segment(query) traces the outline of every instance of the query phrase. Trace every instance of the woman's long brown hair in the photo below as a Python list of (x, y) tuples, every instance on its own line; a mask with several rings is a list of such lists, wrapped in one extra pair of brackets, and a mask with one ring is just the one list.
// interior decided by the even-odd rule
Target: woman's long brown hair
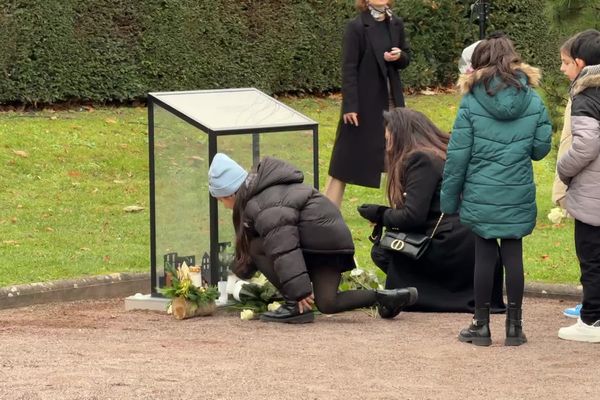
[[(496, 32), (491, 34), (477, 45), (472, 55), (471, 62), (473, 69), (479, 74), (478, 81), (483, 81), (487, 93), (491, 96), (507, 86), (512, 86), (518, 89), (524, 88), (522, 84), (519, 80), (516, 72), (514, 66), (522, 63), (521, 57), (517, 52), (511, 39), (501, 32)], [(493, 88), (491, 86), (491, 81), (495, 78), (499, 78), (502, 83)]]
[(405, 181), (404, 177), (405, 163), (409, 156), (418, 151), (430, 153), (444, 160), (446, 159), (446, 153), (449, 140), (449, 135), (443, 132), (424, 115), (417, 111), (406, 108), (396, 108), (389, 111), (384, 112), (384, 120), (385, 128), (389, 133), (386, 145), (387, 187), (387, 196), (391, 207), (397, 208), (404, 205), (404, 194)]
[(235, 262), (233, 268), (233, 272), (240, 277), (244, 277), (247, 275), (248, 267), (251, 263), (250, 248), (250, 243), (247, 230), (244, 224), (244, 217), (243, 212), (247, 202), (246, 196), (247, 198), (248, 189), (245, 183), (243, 183), (238, 190), (236, 194), (232, 218), (236, 236), (235, 255)]

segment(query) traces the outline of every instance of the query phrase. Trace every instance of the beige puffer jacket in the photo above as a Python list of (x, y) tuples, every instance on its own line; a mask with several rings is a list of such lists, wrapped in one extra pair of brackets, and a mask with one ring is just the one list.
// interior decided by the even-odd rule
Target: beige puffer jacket
[[(571, 106), (572, 102), (570, 98), (569, 99), (565, 109), (564, 115), (563, 128), (561, 134), (557, 157), (557, 162), (564, 155), (571, 146), (572, 142), (571, 125), (571, 120), (570, 116), (571, 112)], [(565, 201), (567, 187), (560, 179), (557, 171), (554, 178), (552, 190), (552, 202), (564, 209), (566, 209), (566, 199)]]

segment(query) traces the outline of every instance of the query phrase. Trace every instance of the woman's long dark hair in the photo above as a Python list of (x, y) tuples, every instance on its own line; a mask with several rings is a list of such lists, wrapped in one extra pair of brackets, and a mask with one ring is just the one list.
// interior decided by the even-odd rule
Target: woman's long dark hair
[[(521, 57), (517, 52), (511, 39), (501, 32), (496, 32), (491, 34), (477, 45), (472, 55), (471, 62), (473, 69), (479, 74), (478, 81), (482, 81), (487, 92), (491, 97), (500, 90), (507, 86), (512, 86), (518, 89), (522, 89), (523, 87), (514, 68), (514, 66), (522, 63)], [(502, 84), (493, 88), (490, 85), (492, 80), (496, 77), (500, 79)]]
[(446, 159), (446, 153), (449, 140), (449, 135), (443, 132), (424, 115), (417, 111), (406, 108), (396, 108), (389, 111), (384, 112), (384, 120), (385, 128), (389, 133), (386, 142), (387, 190), (388, 201), (392, 207), (401, 207), (404, 203), (404, 191), (405, 181), (404, 177), (405, 163), (408, 157), (417, 151), (428, 152), (444, 160)]
[(251, 264), (250, 243), (247, 230), (244, 224), (244, 217), (243, 212), (247, 202), (248, 187), (244, 181), (236, 193), (232, 219), (236, 236), (235, 255), (235, 260), (233, 268), (233, 272), (240, 277), (245, 277), (247, 274), (248, 268)]

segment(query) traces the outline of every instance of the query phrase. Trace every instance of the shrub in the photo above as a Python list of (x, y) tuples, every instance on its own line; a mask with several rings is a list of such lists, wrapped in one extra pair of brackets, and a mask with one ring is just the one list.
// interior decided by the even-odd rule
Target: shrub
[[(14, 0), (0, 5), (0, 74), (0, 102), (47, 103), (75, 100), (108, 101), (127, 101), (142, 98), (150, 91), (183, 90), (254, 86), (269, 93), (294, 92), (320, 92), (340, 89), (341, 41), (345, 23), (356, 14), (351, 0), (215, 0), (211, 1), (185, 0)], [(413, 63), (403, 74), (405, 87), (414, 89), (451, 84), (457, 77), (456, 63), (464, 45), (475, 40), (476, 27), (465, 17), (470, 1), (434, 0), (405, 0), (397, 2), (396, 12), (405, 19), (407, 32), (413, 48)], [(501, 28), (514, 36), (523, 54), (535, 64), (544, 67), (555, 66), (555, 53), (548, 58), (542, 0), (495, 0), (490, 22), (494, 28)]]

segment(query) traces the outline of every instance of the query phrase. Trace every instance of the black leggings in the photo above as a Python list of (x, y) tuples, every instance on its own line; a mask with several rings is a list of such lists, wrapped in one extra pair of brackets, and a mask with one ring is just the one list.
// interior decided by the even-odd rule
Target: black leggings
[[(323, 313), (328, 314), (332, 314), (359, 308), (370, 307), (374, 305), (376, 301), (375, 291), (371, 290), (352, 290), (340, 292), (338, 290), (341, 279), (341, 274), (337, 267), (327, 266), (307, 266), (310, 278), (313, 285), (313, 290), (316, 306)], [(265, 254), (260, 240), (253, 240), (250, 247), (250, 251), (252, 259), (259, 271), (275, 286), (281, 291), (281, 286), (278, 277), (274, 270), (274, 266), (272, 260)]]
[[(491, 301), (492, 291), (494, 280), (494, 273), (497, 260), (498, 250), (498, 243), (497, 239), (484, 239), (476, 235), (475, 248), (475, 270), (474, 274), (475, 304), (476, 308), (480, 308)], [(524, 287), (524, 279), (522, 249), (522, 239), (500, 239), (500, 253), (502, 262), (505, 268), (507, 300), (509, 304), (511, 303), (518, 307), (522, 306)]]

